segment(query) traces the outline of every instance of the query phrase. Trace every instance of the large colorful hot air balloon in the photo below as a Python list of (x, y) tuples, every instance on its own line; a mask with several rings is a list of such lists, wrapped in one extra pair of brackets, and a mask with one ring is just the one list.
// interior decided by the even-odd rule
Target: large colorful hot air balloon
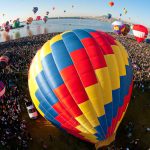
[(120, 34), (123, 32), (124, 32), (125, 28), (125, 25), (120, 21), (115, 21), (112, 23), (113, 29), (113, 30), (115, 33)]
[(114, 6), (114, 2), (112, 1), (110, 1), (109, 4), (109, 6), (112, 6), (110, 7)]
[(5, 86), (3, 82), (1, 80), (0, 83), (0, 97), (2, 97), (5, 93)]
[(125, 37), (130, 31), (130, 25), (126, 24), (123, 25), (125, 25), (125, 29), (122, 33)]
[(34, 14), (36, 14), (38, 10), (38, 7), (33, 7), (33, 10), (32, 10)]
[(132, 26), (132, 28), (133, 34), (137, 41), (139, 43), (145, 40), (146, 37), (147, 39), (148, 31), (147, 27), (144, 26), (139, 24), (136, 24)]
[(56, 126), (65, 130), (69, 133), (83, 140), (95, 143), (97, 148), (105, 145), (109, 145), (112, 141), (114, 141), (117, 129), (125, 113), (131, 97), (132, 89), (132, 69), (127, 52), (123, 46), (115, 39), (111, 36), (103, 32), (87, 29), (79, 29), (71, 31), (65, 32), (54, 37), (45, 43), (42, 48), (38, 51), (31, 64), (29, 72), (28, 81), (29, 89), (32, 100), (39, 112), (48, 120)]

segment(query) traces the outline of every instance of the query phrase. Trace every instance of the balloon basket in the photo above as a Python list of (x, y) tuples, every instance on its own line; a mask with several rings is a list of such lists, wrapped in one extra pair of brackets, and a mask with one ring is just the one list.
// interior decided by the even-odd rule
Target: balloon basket
[(113, 135), (107, 138), (106, 140), (100, 141), (97, 143), (95, 145), (96, 150), (98, 150), (100, 148), (108, 146), (114, 141), (115, 141), (115, 138), (116, 134), (113, 134)]

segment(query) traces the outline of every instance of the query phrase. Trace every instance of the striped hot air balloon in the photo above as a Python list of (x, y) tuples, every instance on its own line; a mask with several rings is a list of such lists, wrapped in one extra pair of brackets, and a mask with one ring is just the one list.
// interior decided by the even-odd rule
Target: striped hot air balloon
[(0, 83), (0, 97), (2, 97), (5, 93), (5, 86), (3, 82), (1, 80)]
[(132, 26), (133, 34), (138, 43), (139, 43), (145, 40), (145, 37), (146, 39), (148, 35), (148, 31), (147, 27), (144, 26), (139, 24), (136, 24)]
[(83, 140), (95, 143), (97, 148), (105, 145), (109, 145), (114, 140), (117, 129), (125, 113), (131, 97), (132, 89), (132, 69), (127, 52), (123, 46), (111, 36), (103, 32), (87, 29), (76, 29), (76, 30), (65, 32), (56, 36), (44, 44), (42, 48), (38, 51), (33, 60), (30, 67), (28, 81), (29, 89), (32, 100), (39, 112), (44, 117), (56, 126), (65, 130), (69, 133)]

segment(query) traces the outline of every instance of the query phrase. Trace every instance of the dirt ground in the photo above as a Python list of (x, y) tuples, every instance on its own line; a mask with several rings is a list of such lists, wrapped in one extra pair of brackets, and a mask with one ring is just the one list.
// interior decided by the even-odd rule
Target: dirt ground
[[(142, 92), (138, 90), (134, 90), (133, 92), (133, 96), (135, 96), (135, 99), (132, 98), (132, 99), (126, 113), (124, 118), (117, 132), (116, 140), (114, 144), (115, 144), (115, 147), (121, 147), (125, 148), (128, 146), (133, 148), (130, 149), (143, 150), (147, 150), (150, 146), (150, 132), (146, 132), (146, 128), (150, 126), (150, 93), (146, 92), (142, 93)], [(28, 123), (28, 129), (30, 132), (33, 139), (34, 140), (30, 142), (30, 150), (39, 150), (44, 149), (43, 146), (44, 144), (45, 148), (45, 149), (52, 150), (94, 150), (95, 146), (91, 144), (82, 141), (72, 136), (67, 134), (53, 126), (53, 125), (40, 116), (37, 120), (30, 120), (27, 113), (25, 109), (24, 110), (23, 117)], [(128, 133), (127, 133), (125, 129), (126, 125), (131, 121), (132, 122), (134, 127), (133, 128), (132, 135), (129, 139), (127, 136)], [(136, 140), (134, 139), (139, 139), (138, 143), (135, 148), (131, 141)]]

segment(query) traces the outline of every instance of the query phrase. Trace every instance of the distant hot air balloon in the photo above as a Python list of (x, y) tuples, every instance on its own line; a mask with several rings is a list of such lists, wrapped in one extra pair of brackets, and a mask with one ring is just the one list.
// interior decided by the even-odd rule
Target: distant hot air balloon
[(145, 40), (146, 37), (147, 39), (148, 31), (147, 27), (144, 26), (139, 24), (136, 24), (132, 26), (132, 28), (133, 34), (137, 41), (139, 43)]
[(42, 20), (41, 16), (37, 16), (36, 19), (36, 21)]
[(144, 41), (149, 44), (150, 43), (150, 39), (148, 38)]
[(112, 14), (108, 13), (107, 18), (110, 19), (112, 18)]
[(31, 24), (33, 20), (33, 18), (31, 17), (29, 17), (26, 22), (27, 24)]
[(44, 16), (43, 21), (46, 23), (48, 19), (48, 17), (46, 16)]
[(79, 29), (71, 31), (65, 32), (54, 37), (50, 40), (46, 42), (33, 59), (29, 71), (28, 82), (30, 94), (33, 102), (43, 117), (44, 117), (56, 126), (81, 139), (93, 143), (95, 143), (97, 148), (107, 145), (114, 141), (117, 129), (125, 113), (131, 97), (132, 89), (132, 67), (126, 49), (115, 39), (106, 33), (89, 29)]
[(33, 7), (33, 10), (32, 10), (34, 14), (36, 14), (38, 10), (38, 7)]
[(124, 13), (125, 14), (127, 14), (127, 10), (125, 8)]
[(113, 30), (115, 33), (120, 34), (123, 32), (124, 32), (125, 28), (125, 25), (120, 21), (115, 21), (112, 23), (113, 29)]
[(8, 22), (2, 24), (2, 28), (7, 32), (11, 31), (10, 30), (10, 24), (9, 26)]
[(13, 21), (13, 26), (14, 28), (18, 28), (20, 26), (20, 22), (19, 19)]
[(54, 12), (55, 8), (55, 7), (52, 8)]
[(0, 57), (0, 69), (4, 69), (7, 65), (9, 61), (9, 58), (6, 56), (4, 55)]
[(130, 31), (130, 25), (126, 24), (124, 24), (125, 28), (125, 29), (122, 33), (125, 37)]
[(112, 1), (110, 1), (109, 4), (109, 6), (112, 6), (110, 7), (114, 6), (114, 2)]
[(120, 18), (122, 16), (121, 12), (120, 14)]
[(3, 82), (1, 80), (0, 83), (0, 97), (2, 97), (5, 93), (5, 86)]
[(72, 8), (74, 8), (74, 5), (72, 5)]
[(64, 10), (64, 13), (66, 13), (66, 10)]
[(49, 15), (49, 11), (47, 11), (46, 13), (47, 17)]

